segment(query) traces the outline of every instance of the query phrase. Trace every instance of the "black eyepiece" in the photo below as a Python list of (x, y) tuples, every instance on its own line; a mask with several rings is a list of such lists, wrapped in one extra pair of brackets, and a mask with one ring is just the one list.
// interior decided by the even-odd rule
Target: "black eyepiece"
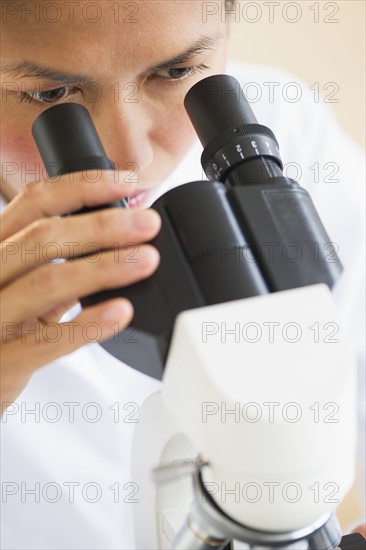
[(212, 180), (219, 180), (230, 185), (242, 185), (246, 183), (261, 182), (269, 178), (282, 177), (282, 162), (280, 158), (278, 144), (272, 131), (268, 128), (259, 124), (243, 92), (238, 80), (231, 76), (225, 75), (214, 75), (199, 82), (190, 89), (185, 98), (185, 107), (204, 149), (201, 159), (202, 166), (208, 178)]
[(35, 121), (32, 128), (32, 133), (49, 177), (53, 177), (84, 170), (101, 169), (114, 170), (114, 163), (108, 159), (95, 127), (87, 109), (79, 104), (65, 103), (53, 107), (43, 112)]
[(212, 139), (223, 131), (236, 127), (242, 124), (257, 124), (257, 120), (241, 88), (239, 81), (233, 77), (228, 75), (214, 75), (198, 82), (190, 89), (185, 98), (184, 105), (203, 147), (205, 147)]

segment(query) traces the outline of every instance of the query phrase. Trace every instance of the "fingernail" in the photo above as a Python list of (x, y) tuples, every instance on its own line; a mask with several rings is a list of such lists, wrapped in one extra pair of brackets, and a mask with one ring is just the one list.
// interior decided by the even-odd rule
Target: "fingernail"
[(126, 299), (119, 299), (109, 304), (106, 308), (102, 313), (102, 321), (114, 321), (123, 317), (127, 318), (131, 318), (133, 314), (133, 307), (130, 301)]
[(156, 266), (160, 260), (160, 256), (158, 250), (152, 246), (148, 245), (141, 249), (136, 267), (144, 269), (148, 267)]
[(139, 230), (147, 230), (156, 228), (158, 223), (159, 223), (159, 219), (158, 215), (155, 211), (151, 210), (136, 210), (132, 215), (132, 222), (134, 227)]

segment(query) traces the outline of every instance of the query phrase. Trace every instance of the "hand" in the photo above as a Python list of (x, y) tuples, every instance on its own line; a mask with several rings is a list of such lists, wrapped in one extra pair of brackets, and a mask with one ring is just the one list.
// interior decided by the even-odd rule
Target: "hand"
[[(82, 172), (63, 176), (57, 181), (42, 181), (29, 184), (8, 206), (1, 215), (1, 236), (0, 255), (2, 263), (0, 285), (1, 315), (1, 396), (2, 410), (20, 394), (36, 369), (90, 342), (90, 334), (85, 338), (84, 328), (90, 323), (97, 323), (98, 330), (94, 341), (101, 341), (114, 335), (112, 328), (117, 321), (122, 328), (131, 321), (133, 314), (132, 303), (120, 297), (85, 309), (71, 323), (58, 323), (59, 319), (79, 298), (101, 290), (128, 285), (150, 276), (158, 268), (159, 252), (151, 245), (141, 244), (155, 237), (160, 228), (160, 218), (154, 210), (112, 208), (90, 213), (64, 217), (59, 216), (83, 208), (112, 202), (127, 196), (134, 191), (131, 185), (115, 183), (115, 172), (103, 172), (96, 183), (84, 180)], [(134, 262), (129, 261), (132, 251), (127, 249), (127, 243), (138, 244), (133, 253)], [(51, 262), (58, 258), (64, 258), (70, 261)], [(82, 256), (91, 251), (95, 256)]]

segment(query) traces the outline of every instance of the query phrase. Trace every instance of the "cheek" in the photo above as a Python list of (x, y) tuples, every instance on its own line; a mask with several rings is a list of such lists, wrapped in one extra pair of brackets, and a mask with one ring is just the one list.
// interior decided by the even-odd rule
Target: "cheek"
[(8, 125), (3, 125), (1, 135), (1, 177), (3, 181), (6, 181), (14, 185), (19, 189), (27, 183), (31, 181), (37, 180), (44, 176), (43, 171), (43, 165), (39, 154), (29, 129), (25, 135), (14, 126)]

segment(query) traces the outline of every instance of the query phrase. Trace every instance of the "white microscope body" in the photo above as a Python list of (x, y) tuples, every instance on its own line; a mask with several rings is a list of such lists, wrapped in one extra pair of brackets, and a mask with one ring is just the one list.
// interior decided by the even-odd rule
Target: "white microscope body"
[[(313, 532), (325, 523), (352, 485), (354, 474), (356, 432), (356, 368), (351, 348), (338, 317), (331, 293), (326, 285), (316, 285), (182, 312), (177, 318), (163, 380), (162, 391), (151, 396), (143, 406), (136, 432), (133, 459), (133, 479), (138, 482), (140, 499), (134, 512), (137, 549), (198, 548), (224, 547), (218, 541), (241, 540), (241, 548), (304, 548), (310, 548), (305, 534)], [(195, 511), (211, 499), (221, 515), (232, 522), (229, 526), (208, 526), (204, 535), (205, 512), (198, 520), (196, 511), (186, 523), (193, 499)], [(201, 486), (193, 493), (192, 474), (196, 470)], [(334, 544), (326, 541), (324, 549), (338, 546), (336, 533)], [(154, 484), (152, 471), (157, 468), (156, 477), (161, 483)]]

